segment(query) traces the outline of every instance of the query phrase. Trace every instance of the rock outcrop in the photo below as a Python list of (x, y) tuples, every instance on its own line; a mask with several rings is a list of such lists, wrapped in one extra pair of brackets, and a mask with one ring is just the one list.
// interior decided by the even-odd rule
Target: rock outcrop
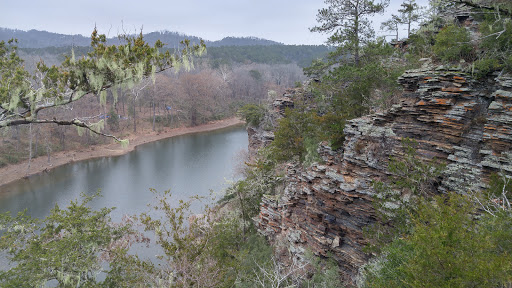
[[(269, 145), (274, 139), (274, 134), (273, 130), (277, 124), (278, 120), (283, 117), (287, 108), (293, 108), (298, 96), (303, 102), (313, 98), (310, 92), (301, 88), (296, 88), (294, 89), (287, 89), (283, 95), (275, 98), (271, 102), (272, 107), (271, 107), (258, 127), (250, 126), (247, 127), (249, 142), (249, 156), (252, 158), (257, 155), (258, 150)], [(309, 82), (304, 84), (308, 86)]]
[(367, 241), (363, 232), (364, 228), (376, 221), (372, 200), (375, 193), (372, 182), (376, 180), (385, 180), (390, 174), (387, 169), (390, 156), (401, 157), (403, 152), (401, 140), (407, 137), (418, 141), (417, 154), (425, 160), (439, 159), (447, 164), (439, 189), (443, 191), (456, 191), (460, 193), (481, 190), (491, 173), (501, 171), (512, 175), (512, 78), (504, 77), (482, 81), (477, 81), (461, 70), (426, 65), (422, 68), (406, 72), (399, 80), (404, 89), (403, 100), (387, 112), (368, 116), (349, 121), (344, 129), (345, 137), (344, 148), (339, 151), (332, 151), (327, 145), (320, 145), (319, 151), (324, 163), (317, 163), (308, 168), (292, 165), (287, 168), (285, 191), (281, 195), (264, 197), (257, 223), (258, 229), (279, 247), (286, 247), (285, 254), (300, 258), (308, 248), (316, 255), (331, 256), (338, 261), (344, 280), (354, 285), (359, 269), (370, 257), (362, 251)]

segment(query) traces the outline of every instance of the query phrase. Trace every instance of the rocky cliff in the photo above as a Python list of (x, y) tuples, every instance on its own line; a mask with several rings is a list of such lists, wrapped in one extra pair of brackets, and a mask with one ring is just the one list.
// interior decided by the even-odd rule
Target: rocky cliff
[(401, 157), (403, 151), (401, 141), (405, 136), (418, 141), (417, 154), (425, 160), (440, 159), (447, 164), (439, 189), (443, 191), (456, 191), (462, 193), (480, 190), (492, 172), (503, 171), (512, 175), (512, 78), (500, 76), (494, 79), (474, 80), (470, 74), (458, 69), (449, 69), (426, 64), (420, 69), (409, 71), (400, 77), (399, 82), (404, 88), (403, 100), (387, 112), (368, 116), (349, 121), (344, 130), (346, 136), (343, 149), (334, 152), (327, 145), (321, 145), (318, 149), (323, 161), (306, 168), (288, 164), (284, 190), (281, 195), (264, 197), (256, 226), (278, 247), (282, 247), (280, 253), (284, 256), (301, 258), (308, 248), (317, 255), (331, 255), (338, 261), (344, 280), (355, 285), (359, 267), (370, 257), (361, 250), (367, 242), (362, 230), (376, 220), (372, 200), (375, 193), (371, 182), (375, 180), (385, 180), (390, 174), (387, 169), (390, 156)]

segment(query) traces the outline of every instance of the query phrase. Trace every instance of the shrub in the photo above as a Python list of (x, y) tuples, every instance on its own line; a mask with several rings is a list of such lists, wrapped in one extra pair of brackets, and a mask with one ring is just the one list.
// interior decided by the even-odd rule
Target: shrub
[(496, 71), (501, 68), (501, 66), (498, 60), (498, 59), (489, 58), (485, 58), (479, 60), (474, 63), (475, 77), (480, 78), (484, 77), (493, 72)]
[[(383, 256), (365, 267), (365, 283), (363, 287), (504, 287), (511, 283), (510, 277), (512, 256), (509, 249), (501, 249), (504, 239), (512, 238), (511, 217), (484, 215), (480, 222), (475, 220), (476, 207), (467, 196), (454, 194), (435, 196), (432, 201), (423, 198), (419, 203), (417, 212), (411, 220), (414, 227), (412, 233), (396, 240), (384, 249)], [(510, 248), (509, 241), (506, 247)]]
[(409, 40), (409, 45), (408, 50), (422, 58), (431, 56), (432, 52), (432, 47), (435, 41), (431, 31), (419, 31), (418, 33), (410, 35)]
[(435, 38), (435, 43), (433, 47), (433, 51), (436, 56), (441, 60), (446, 62), (457, 61), (461, 59), (468, 60), (472, 60), (473, 56), (473, 48), (470, 44), (470, 37), (469, 33), (465, 28), (454, 25), (449, 25), (440, 30), (438, 34)]
[(308, 153), (307, 144), (317, 139), (317, 129), (314, 117), (315, 113), (301, 108), (296, 105), (296, 108), (292, 109), (287, 108), (285, 112), (285, 117), (279, 120), (278, 126), (275, 132), (275, 138), (270, 147), (273, 160), (280, 161), (286, 161), (294, 159), (303, 162)]
[(265, 114), (265, 108), (259, 105), (253, 104), (248, 104), (240, 108), (238, 112), (241, 117), (246, 121), (247, 125), (254, 126), (259, 126), (259, 125), (263, 118)]

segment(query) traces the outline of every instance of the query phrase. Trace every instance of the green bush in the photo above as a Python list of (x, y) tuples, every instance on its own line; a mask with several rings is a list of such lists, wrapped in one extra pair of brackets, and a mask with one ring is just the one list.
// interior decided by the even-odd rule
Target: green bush
[(474, 216), (477, 212), (477, 208), (467, 196), (454, 194), (435, 196), (432, 201), (423, 198), (418, 204), (417, 212), (411, 219), (413, 226), (412, 233), (396, 240), (385, 248), (381, 258), (366, 266), (364, 270), (365, 287), (503, 287), (512, 284), (512, 254), (510, 248), (512, 236), (512, 217), (508, 214), (494, 217), (488, 214), (482, 216), (481, 220), (477, 221)]
[(488, 58), (484, 58), (474, 62), (474, 69), (475, 73), (474, 74), (476, 78), (481, 78), (486, 76), (493, 72), (498, 70), (502, 67), (499, 62), (498, 59)]
[(320, 135), (321, 140), (325, 139), (329, 141), (329, 145), (335, 150), (343, 146), (344, 140), (344, 136), (343, 130), (345, 126), (346, 118), (342, 113), (329, 112), (318, 118), (318, 122)]
[(258, 127), (261, 121), (262, 121), (265, 114), (265, 108), (260, 105), (252, 104), (247, 104), (240, 108), (238, 112), (241, 117), (246, 121), (247, 125), (254, 126)]
[(379, 256), (368, 263), (362, 270), (362, 287), (508, 287), (512, 282), (512, 214), (512, 210), (508, 206), (512, 185), (505, 177), (492, 176), (488, 190), (471, 196), (454, 193), (435, 194), (436, 180), (442, 173), (442, 165), (437, 168), (417, 159), (415, 150), (417, 143), (406, 139), (404, 143), (405, 153), (401, 160), (391, 158), (388, 170), (394, 175), (389, 186), (383, 182), (376, 183), (376, 208), (382, 215), (372, 234), (372, 241), (376, 246)]
[(109, 216), (114, 208), (104, 208), (98, 211), (92, 210), (88, 205), (99, 193), (92, 196), (83, 195), (81, 200), (72, 201), (66, 209), (60, 209), (57, 204), (44, 220), (34, 219), (22, 211), (13, 217), (9, 212), (0, 214), (0, 226), (2, 233), (0, 244), (0, 250), (10, 265), (10, 269), (0, 271), (0, 282), (2, 287), (44, 287), (48, 285), (62, 287), (96, 287), (100, 284), (95, 277), (109, 265), (105, 255), (109, 255), (109, 261), (116, 262), (113, 252), (128, 249), (119, 245), (116, 241), (125, 240), (134, 232), (128, 225), (113, 225)]
[(435, 43), (433, 47), (433, 51), (436, 56), (442, 61), (447, 62), (458, 61), (462, 59), (467, 60), (472, 60), (474, 55), (472, 46), (470, 43), (470, 37), (469, 33), (465, 28), (454, 25), (450, 25), (445, 27), (439, 31), (435, 38)]
[(480, 26), (480, 31), (484, 36), (481, 44), (482, 48), (487, 51), (502, 52), (509, 52), (512, 48), (512, 23), (509, 19), (505, 19), (498, 21), (494, 15), (485, 15)]
[(275, 138), (271, 145), (271, 156), (273, 160), (280, 161), (297, 160), (302, 163), (308, 153), (307, 145), (313, 141), (314, 142), (318, 143), (318, 133), (317, 126), (315, 123), (315, 113), (301, 108), (296, 105), (296, 108), (292, 109), (287, 108), (285, 111), (285, 117), (279, 120), (277, 129), (275, 131)]
[(432, 53), (432, 47), (435, 42), (432, 31), (420, 31), (417, 33), (411, 34), (409, 38), (409, 43), (408, 50), (413, 54), (417, 55), (422, 58), (426, 57), (430, 57)]
[[(160, 115), (155, 116), (155, 123), (159, 124), (165, 127), (171, 127), (172, 123), (172, 116), (169, 114), (165, 115), (162, 116)], [(153, 121), (152, 117), (151, 119), (148, 119), (152, 122)]]

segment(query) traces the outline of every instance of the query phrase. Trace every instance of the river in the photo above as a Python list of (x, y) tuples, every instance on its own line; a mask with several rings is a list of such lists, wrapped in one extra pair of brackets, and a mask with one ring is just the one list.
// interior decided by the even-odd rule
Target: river
[(132, 215), (147, 211), (147, 204), (153, 202), (155, 195), (149, 191), (151, 187), (161, 192), (170, 189), (174, 200), (181, 199), (185, 200), (194, 195), (209, 196), (211, 191), (219, 197), (227, 185), (227, 181), (233, 178), (240, 151), (247, 149), (248, 139), (246, 130), (240, 126), (203, 133), (179, 136), (139, 146), (132, 152), (121, 156), (101, 158), (73, 163), (58, 167), (47, 173), (40, 174), (0, 187), (0, 213), (8, 211), (15, 213), (27, 209), (27, 214), (40, 219), (47, 216), (56, 203), (62, 208), (67, 206), (71, 200), (77, 199), (82, 192), (89, 195), (93, 194), (100, 188), (102, 197), (95, 199), (92, 203), (93, 208), (117, 207), (112, 216), (114, 220), (119, 220), (122, 215)]

